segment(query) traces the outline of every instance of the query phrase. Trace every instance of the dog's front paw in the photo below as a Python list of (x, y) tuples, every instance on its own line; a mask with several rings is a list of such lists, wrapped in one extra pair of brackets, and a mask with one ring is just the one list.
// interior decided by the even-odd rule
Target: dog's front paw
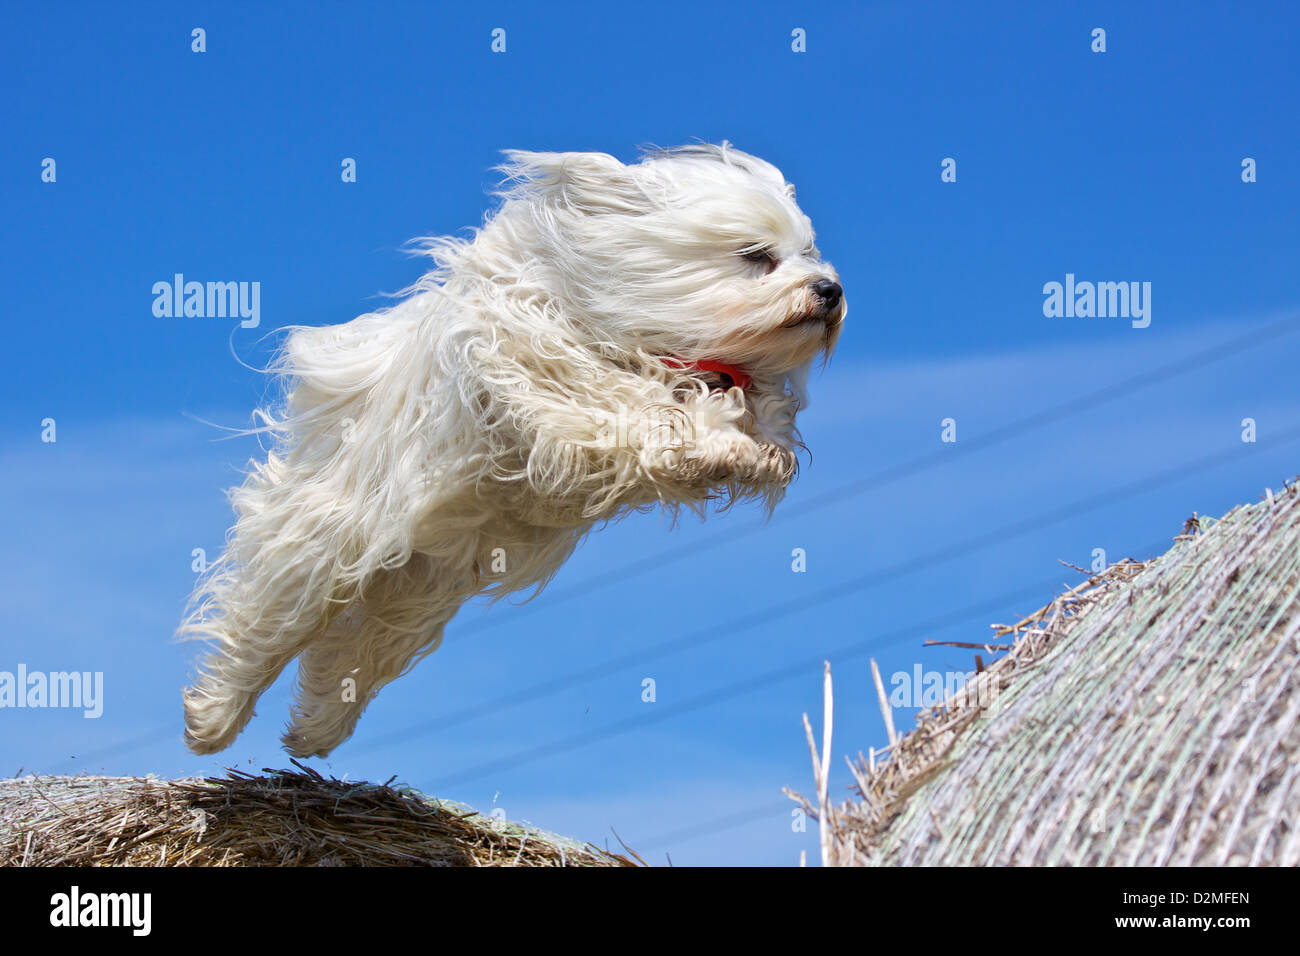
[(654, 449), (647, 453), (647, 470), (655, 477), (661, 480), (700, 486), (710, 486), (727, 482), (784, 486), (794, 477), (795, 457), (791, 450), (772, 443), (760, 443), (743, 434), (727, 435), (723, 434), (669, 448)]
[(771, 484), (784, 487), (792, 481), (797, 471), (797, 458), (793, 449), (778, 444), (767, 442), (758, 442), (759, 458), (755, 470), (753, 481), (757, 483)]

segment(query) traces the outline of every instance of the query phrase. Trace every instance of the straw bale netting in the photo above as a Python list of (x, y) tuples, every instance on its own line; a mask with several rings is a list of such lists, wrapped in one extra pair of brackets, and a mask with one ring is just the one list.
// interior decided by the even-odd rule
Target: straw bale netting
[(954, 696), (918, 716), (918, 727), (880, 755), (852, 761), (856, 796), (837, 808), (823, 798), (816, 807), (792, 793), (816, 817), (825, 809), (824, 858), (838, 865), (1300, 865), (1300, 494), (1292, 483), (1256, 504), (1238, 507), (1216, 522), (1193, 516), (1169, 552), (1148, 562), (1125, 561), (1090, 579), (1014, 625), (996, 625), (992, 642), (1010, 648)]
[(433, 800), (409, 788), (327, 779), (294, 761), (302, 772), (279, 770), (259, 777), (232, 770), (226, 778), (163, 780), (153, 778), (69, 777), (25, 777), (0, 781), (0, 865), (149, 866), (632, 866), (627, 858), (545, 832), (479, 815), (459, 805)]

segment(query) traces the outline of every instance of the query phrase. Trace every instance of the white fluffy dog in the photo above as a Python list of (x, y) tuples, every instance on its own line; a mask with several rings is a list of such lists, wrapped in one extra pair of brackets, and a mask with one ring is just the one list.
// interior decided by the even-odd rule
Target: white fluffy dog
[(773, 508), (796, 471), (796, 419), (811, 362), (834, 347), (846, 310), (837, 275), (813, 245), (813, 229), (779, 170), (724, 143), (654, 151), (628, 166), (605, 154), (508, 152), (501, 206), (470, 239), (438, 238), (421, 243), (436, 265), (392, 307), (337, 326), (291, 328), (275, 370), (288, 391), (283, 408), (258, 413), (275, 446), (230, 495), (237, 518), (224, 553), (200, 582), (178, 635), (215, 644), (185, 696), (186, 744), (200, 754), (227, 748), (250, 718), (258, 697), (297, 656), (296, 704), (282, 742), (295, 755), (327, 754), (347, 738), (374, 694), (439, 646), (445, 625), (468, 598), (485, 593), (498, 597), (547, 583), (594, 524), (658, 504), (703, 511), (707, 500), (758, 498)]

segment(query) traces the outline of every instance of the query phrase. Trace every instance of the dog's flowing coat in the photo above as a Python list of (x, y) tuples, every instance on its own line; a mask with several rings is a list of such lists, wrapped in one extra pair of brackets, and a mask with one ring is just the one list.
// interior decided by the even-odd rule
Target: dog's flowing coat
[[(437, 648), (445, 625), (470, 596), (502, 595), (546, 584), (594, 524), (655, 504), (701, 510), (709, 499), (778, 501), (796, 469), (796, 416), (812, 361), (833, 348), (845, 311), (835, 274), (814, 248), (812, 227), (777, 168), (724, 144), (657, 151), (628, 166), (605, 154), (509, 152), (501, 207), (471, 239), (427, 239), (422, 247), (436, 265), (394, 306), (338, 326), (292, 328), (276, 367), (288, 390), (283, 406), (260, 414), (275, 446), (230, 495), (237, 518), (224, 553), (200, 582), (179, 635), (214, 644), (185, 699), (186, 743), (203, 754), (227, 748), (251, 716), (256, 700), (293, 658), (299, 658), (296, 700), (283, 744), (295, 755), (326, 754), (349, 737), (364, 707), (379, 689)], [(746, 389), (695, 362), (734, 365), (750, 378)]]

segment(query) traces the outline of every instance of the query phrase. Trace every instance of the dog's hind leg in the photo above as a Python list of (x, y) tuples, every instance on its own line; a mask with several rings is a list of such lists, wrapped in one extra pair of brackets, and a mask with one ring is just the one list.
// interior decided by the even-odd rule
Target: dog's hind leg
[(327, 632), (303, 651), (299, 661), (295, 702), (290, 723), (281, 740), (288, 751), (296, 756), (325, 756), (350, 736), (365, 707), (383, 686), (407, 672), (419, 660), (436, 650), (441, 643), (444, 625), (454, 616), (467, 593), (439, 587), (437, 566), (425, 556), (418, 553), (402, 568), (379, 573), (367, 583), (362, 598), (338, 616)]
[(293, 575), (270, 597), (262, 593), (255, 602), (240, 595), (246, 581), (217, 583), (210, 591), (222, 610), (210, 620), (196, 615), (184, 629), (186, 636), (213, 642), (216, 646), (203, 660), (194, 683), (184, 693), (186, 744), (196, 753), (212, 753), (228, 747), (253, 715), (255, 702), (294, 657), (328, 626), (330, 618), (340, 605), (331, 606), (328, 601), (305, 602), (303, 597), (323, 588), (307, 584), (310, 574)]
[(201, 583), (190, 613), (178, 632), (179, 638), (207, 642), (213, 646), (184, 695), (186, 743), (196, 753), (213, 753), (229, 746), (252, 716), (256, 701), (290, 661), (325, 631), (334, 617), (355, 597), (357, 588), (347, 578), (348, 561), (355, 563), (355, 548), (340, 547), (332, 542), (349, 540), (336, 528), (338, 508), (330, 507), (334, 497), (316, 493), (312, 487), (274, 480), (279, 462), (274, 458), (235, 495), (240, 516), (227, 550)]

